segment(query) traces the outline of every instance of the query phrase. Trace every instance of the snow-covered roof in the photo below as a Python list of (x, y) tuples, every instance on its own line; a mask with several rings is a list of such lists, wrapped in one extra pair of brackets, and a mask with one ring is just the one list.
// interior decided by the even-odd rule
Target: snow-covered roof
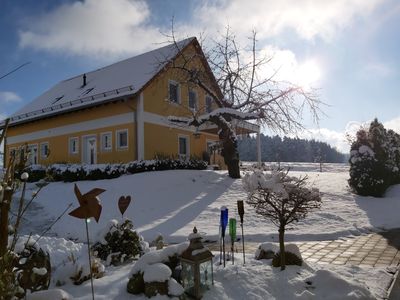
[(86, 79), (86, 85), (83, 86), (84, 73), (69, 79), (60, 82), (25, 106), (11, 116), (11, 124), (15, 124), (29, 121), (47, 116), (53, 115), (90, 106), (135, 94), (139, 91), (172, 59), (178, 54), (178, 49), (182, 49), (192, 42), (196, 38), (190, 37), (177, 43), (177, 45), (171, 44), (93, 71), (85, 73)]

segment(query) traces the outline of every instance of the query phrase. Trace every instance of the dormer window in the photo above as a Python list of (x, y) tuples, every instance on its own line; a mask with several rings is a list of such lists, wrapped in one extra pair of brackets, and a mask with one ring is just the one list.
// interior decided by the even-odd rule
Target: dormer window
[(179, 83), (174, 81), (169, 81), (169, 101), (170, 101), (174, 103), (180, 103), (180, 92)]
[(197, 93), (195, 91), (191, 90), (189, 92), (189, 107), (190, 109), (195, 111), (197, 108)]

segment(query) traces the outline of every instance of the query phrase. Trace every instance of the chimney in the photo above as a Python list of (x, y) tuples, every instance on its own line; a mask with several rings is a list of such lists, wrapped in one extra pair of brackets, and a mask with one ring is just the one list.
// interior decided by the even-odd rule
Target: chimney
[(86, 84), (86, 74), (84, 74), (83, 77), (83, 83), (82, 87), (86, 86), (87, 82)]

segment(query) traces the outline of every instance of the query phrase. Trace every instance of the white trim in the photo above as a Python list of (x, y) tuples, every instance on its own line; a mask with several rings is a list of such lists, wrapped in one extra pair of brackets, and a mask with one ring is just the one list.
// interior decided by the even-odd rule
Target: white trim
[(49, 142), (45, 141), (47, 142), (41, 142), (39, 146), (40, 149), (39, 150), (40, 155), (39, 155), (41, 160), (43, 159), (47, 159), (48, 157), (48, 153), (46, 153), (45, 152), (43, 156), (42, 149), (42, 145), (47, 145), (47, 150), (48, 150), (47, 152), (49, 151)]
[(178, 134), (178, 156), (181, 160), (181, 156), (183, 156), (183, 154), (180, 154), (180, 138), (185, 138), (186, 140), (186, 158), (185, 156), (184, 160), (189, 160), (190, 156), (190, 137), (188, 135)]
[[(172, 80), (168, 80), (168, 96), (167, 98), (170, 103), (177, 104), (181, 104), (181, 90), (179, 82)], [(170, 98), (170, 84), (178, 86), (177, 87), (177, 101), (172, 101)]]
[[(116, 130), (116, 149), (119, 150), (127, 150), (129, 147), (129, 132), (127, 128), (125, 129)], [(120, 146), (119, 143), (120, 143), (119, 134), (125, 132), (126, 132), (127, 136), (127, 145), (125, 146)]]
[(113, 126), (127, 124), (127, 123), (131, 124), (135, 117), (133, 112), (103, 118), (87, 121), (72, 124), (58, 127), (51, 128), (44, 130), (37, 131), (30, 133), (14, 136), (7, 139), (8, 145), (13, 144), (26, 142), (34, 140), (41, 139), (58, 136), (70, 134), (75, 134), (79, 132), (98, 129)]
[[(48, 138), (69, 134), (76, 134), (79, 132), (98, 129), (115, 125), (131, 124), (137, 120), (137, 127), (140, 123), (138, 114), (136, 118), (133, 111), (132, 113), (121, 114), (110, 117), (102, 118), (90, 121), (82, 122), (64, 126), (51, 128), (48, 129), (10, 137), (7, 138), (7, 145), (26, 142), (39, 139)], [(196, 132), (196, 128), (192, 126), (190, 127), (184, 127), (171, 123), (166, 116), (164, 116), (148, 112), (143, 112), (142, 117), (143, 122), (149, 123), (166, 127), (178, 129), (192, 133)], [(202, 124), (199, 129), (202, 130), (216, 128), (215, 124)], [(246, 128), (250, 125), (250, 129), (257, 128), (257, 125), (247, 122), (240, 122), (240, 125)], [(138, 133), (138, 137), (143, 134), (143, 154), (144, 152), (144, 128), (142, 134)], [(213, 136), (217, 136), (218, 135), (210, 133), (206, 133)], [(140, 148), (138, 146), (138, 153)]]
[(144, 109), (143, 100), (144, 102), (143, 92), (141, 92), (138, 99), (137, 108), (137, 119), (136, 124), (137, 128), (137, 160), (144, 160), (144, 152), (145, 154), (144, 145)]
[[(79, 153), (79, 137), (70, 137), (68, 140), (68, 153), (71, 155), (75, 155)], [(75, 148), (75, 152), (72, 151), (72, 147), (71, 143), (74, 139), (76, 142)]]
[[(102, 152), (107, 152), (112, 151), (112, 144), (113, 146), (112, 137), (112, 131), (108, 131), (106, 132), (102, 132), (100, 135), (100, 143), (101, 147), (100, 147)], [(103, 137), (105, 136), (109, 136), (110, 141), (110, 145), (107, 149), (104, 144), (104, 140)]]

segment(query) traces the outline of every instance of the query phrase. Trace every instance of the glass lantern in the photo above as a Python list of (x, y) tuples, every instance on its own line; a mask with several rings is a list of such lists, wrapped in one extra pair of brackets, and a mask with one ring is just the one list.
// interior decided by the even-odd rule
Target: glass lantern
[(212, 260), (213, 256), (210, 250), (203, 245), (201, 241), (202, 238), (195, 227), (192, 234), (189, 235), (190, 244), (188, 248), (182, 253), (181, 258), (182, 271), (181, 276), (181, 281), (186, 294), (187, 294), (195, 299), (201, 299), (205, 291), (206, 291), (214, 284), (213, 277), (213, 262)]

